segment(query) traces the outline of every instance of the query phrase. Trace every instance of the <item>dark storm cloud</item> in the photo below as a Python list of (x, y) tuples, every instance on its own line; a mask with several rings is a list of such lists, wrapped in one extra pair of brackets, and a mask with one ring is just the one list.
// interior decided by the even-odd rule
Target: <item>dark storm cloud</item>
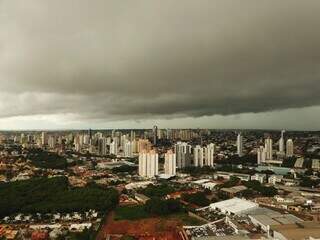
[(38, 114), (72, 113), (83, 119), (124, 119), (130, 116), (135, 118), (195, 116), (200, 116), (220, 114), (225, 115), (250, 112), (260, 112), (320, 105), (320, 38), (319, 21), (320, 0), (265, 0), (261, 1), (251, 0), (234, 1), (230, 0), (188, 1), (184, 0), (168, 1), (134, 1), (32, 0), (28, 1), (12, 0), (0, 0), (0, 117), (20, 116)]

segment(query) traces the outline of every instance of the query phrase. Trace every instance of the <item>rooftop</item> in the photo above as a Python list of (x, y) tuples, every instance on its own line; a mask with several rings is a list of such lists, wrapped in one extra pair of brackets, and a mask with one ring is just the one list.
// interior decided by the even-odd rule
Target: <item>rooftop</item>
[(317, 222), (301, 222), (301, 223), (272, 226), (271, 229), (281, 234), (286, 238), (292, 240), (297, 240), (310, 238), (310, 237), (318, 239), (320, 238), (320, 224)]
[(237, 193), (243, 191), (247, 189), (247, 187), (240, 185), (242, 186), (236, 186), (228, 188), (222, 188), (221, 190), (225, 192), (232, 193)]
[(228, 200), (227, 200), (211, 204), (210, 207), (212, 209), (220, 209), (220, 211), (225, 212), (234, 213), (232, 214), (237, 214), (245, 212), (251, 210), (255, 208), (258, 208), (259, 205), (258, 204), (244, 199), (237, 198), (233, 198)]

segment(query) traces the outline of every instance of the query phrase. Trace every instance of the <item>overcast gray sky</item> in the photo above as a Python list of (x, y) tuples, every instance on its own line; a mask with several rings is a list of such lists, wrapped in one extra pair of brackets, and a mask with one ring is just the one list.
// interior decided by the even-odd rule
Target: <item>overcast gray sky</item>
[(161, 127), (252, 128), (320, 129), (319, 119), (320, 115), (320, 0), (314, 0), (191, 0), (136, 0), (73, 0), (0, 0), (0, 129), (113, 128), (148, 128), (155, 124)]

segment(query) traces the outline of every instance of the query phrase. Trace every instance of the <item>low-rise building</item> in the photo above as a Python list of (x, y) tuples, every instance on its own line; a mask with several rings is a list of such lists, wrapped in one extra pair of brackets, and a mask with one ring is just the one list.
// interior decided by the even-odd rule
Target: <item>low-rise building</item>
[(281, 182), (283, 178), (283, 177), (282, 175), (278, 175), (274, 174), (270, 176), (268, 180), (268, 184), (269, 183), (274, 185)]
[(243, 191), (247, 190), (247, 187), (246, 187), (242, 185), (238, 186), (236, 186), (228, 188), (223, 188), (219, 190), (230, 198), (232, 198), (236, 196), (239, 196)]
[(136, 193), (135, 195), (135, 199), (140, 202), (144, 204), (149, 200), (151, 199), (143, 194)]
[(261, 183), (267, 182), (266, 181), (267, 177), (266, 174), (257, 173), (255, 174), (252, 176), (251, 175), (251, 180), (255, 180), (260, 182)]
[(271, 226), (270, 236), (274, 238), (272, 239), (287, 240), (299, 240), (304, 239), (313, 240), (320, 239), (320, 224), (317, 222), (298, 222), (300, 223), (285, 224), (281, 225), (277, 225)]
[(251, 180), (251, 176), (248, 174), (244, 174), (240, 173), (228, 172), (218, 171), (214, 174), (214, 178), (216, 179), (218, 178), (222, 178), (228, 180), (229, 180), (231, 176), (236, 177), (243, 181), (249, 181)]
[(232, 215), (240, 215), (244, 214), (249, 211), (253, 210), (259, 207), (260, 206), (256, 203), (243, 199), (237, 198), (233, 198), (231, 199), (210, 204), (210, 209), (219, 211), (225, 214)]

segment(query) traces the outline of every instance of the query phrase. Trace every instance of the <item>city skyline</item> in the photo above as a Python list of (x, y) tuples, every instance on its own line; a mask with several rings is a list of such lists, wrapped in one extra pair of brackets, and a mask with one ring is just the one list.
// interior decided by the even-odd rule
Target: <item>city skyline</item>
[(273, 0), (258, 1), (246, 0), (236, 4), (232, 1), (187, 1), (183, 3), (168, 1), (155, 2), (143, 1), (137, 3), (113, 1), (92, 1), (82, 0), (75, 2), (33, 0), (28, 2), (4, 0), (0, 2), (0, 130), (31, 129), (146, 128), (156, 125), (166, 128), (265, 129), (320, 130), (318, 120), (320, 116), (319, 80), (320, 38), (318, 29), (320, 1), (284, 0), (280, 2)]
[(320, 59), (320, 0), (136, 0), (0, 0), (0, 240), (167, 240), (240, 239), (283, 240), (320, 239)]

